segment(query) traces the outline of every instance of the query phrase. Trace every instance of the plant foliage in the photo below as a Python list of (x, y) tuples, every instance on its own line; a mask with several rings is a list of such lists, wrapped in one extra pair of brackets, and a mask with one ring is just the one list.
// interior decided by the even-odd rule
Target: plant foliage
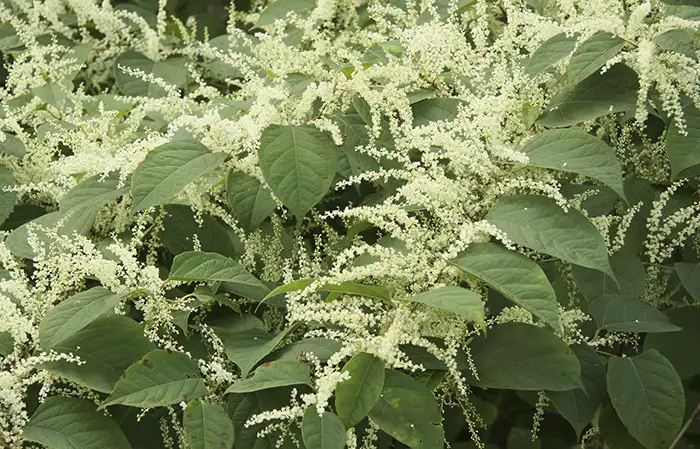
[(700, 407), (700, 2), (695, 0), (83, 0), (0, 0), (0, 447), (63, 449), (605, 449), (686, 449), (700, 446), (696, 416)]

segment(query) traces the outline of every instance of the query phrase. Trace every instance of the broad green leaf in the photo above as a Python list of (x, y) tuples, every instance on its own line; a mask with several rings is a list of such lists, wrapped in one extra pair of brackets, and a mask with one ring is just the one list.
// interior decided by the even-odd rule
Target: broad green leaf
[(656, 350), (650, 350), (633, 357), (613, 357), (608, 361), (607, 384), (608, 392), (612, 403), (620, 419), (632, 436), (648, 449), (656, 449), (667, 448), (682, 425), (685, 408), (685, 399), (683, 385), (672, 364)]
[(225, 346), (225, 351), (230, 360), (234, 362), (241, 370), (243, 376), (247, 376), (250, 371), (277, 347), (296, 327), (295, 325), (290, 326), (276, 335), (269, 334), (262, 328), (254, 327), (244, 328), (246, 322), (241, 322), (244, 326), (240, 326), (239, 330), (228, 331), (224, 333), (222, 339)]
[(511, 195), (500, 198), (488, 213), (486, 219), (504, 232), (513, 242), (560, 259), (563, 261), (600, 271), (608, 275), (617, 282), (609, 262), (605, 241), (599, 231), (584, 215), (572, 208), (566, 212), (553, 200), (547, 197), (531, 195)]
[(554, 64), (570, 54), (574, 50), (576, 42), (575, 37), (567, 37), (565, 33), (560, 33), (543, 42), (531, 55), (525, 65), (525, 73), (531, 77), (534, 77), (550, 69)]
[(264, 399), (264, 392), (255, 392), (257, 393), (239, 394), (234, 394), (228, 395), (228, 400), (226, 409), (233, 423), (234, 427), (235, 440), (234, 445), (234, 449), (271, 449), (275, 447), (275, 437), (269, 435), (262, 438), (258, 438), (258, 432), (265, 428), (266, 423), (262, 423), (252, 426), (245, 425), (249, 418), (265, 410), (261, 403)]
[(276, 209), (277, 205), (270, 193), (257, 179), (247, 174), (241, 172), (237, 172), (232, 170), (228, 174), (226, 182), (226, 188), (228, 203), (232, 211), (240, 221), (245, 230), (253, 230), (272, 213)]
[(201, 251), (215, 252), (232, 258), (244, 251), (243, 246), (238, 237), (231, 229), (207, 213), (201, 213), (201, 225), (197, 221), (193, 211), (190, 206), (179, 204), (169, 204), (164, 207), (165, 211), (165, 216), (163, 220), (163, 229), (161, 237), (163, 244), (175, 255), (188, 251), (194, 250), (194, 236), (196, 235), (199, 241)]
[(115, 421), (96, 411), (96, 406), (89, 400), (54, 396), (46, 399), (37, 409), (25, 426), (22, 436), (27, 440), (42, 444), (52, 449), (132, 449), (126, 437)]
[[(347, 282), (340, 284), (326, 284), (316, 289), (316, 291), (329, 292), (334, 293), (369, 297), (386, 301), (391, 301), (391, 293), (387, 288), (375, 285), (364, 284), (355, 282)], [(303, 278), (278, 287), (268, 294), (264, 299), (265, 300), (283, 293), (288, 293), (305, 289), (318, 279), (314, 278)]]
[(232, 422), (226, 412), (221, 406), (207, 402), (197, 400), (190, 402), (185, 410), (183, 418), (183, 424), (185, 435), (190, 449), (232, 449), (234, 442), (234, 427)]
[(307, 408), (304, 415), (301, 426), (302, 434), (304, 443), (307, 448), (328, 449), (344, 449), (346, 441), (345, 428), (339, 417), (333, 413), (326, 411), (320, 417), (315, 405)]
[(681, 307), (670, 309), (665, 312), (672, 323), (682, 328), (680, 332), (648, 334), (644, 340), (644, 351), (656, 350), (672, 363), (681, 379), (688, 379), (700, 372), (700, 329), (698, 325), (700, 318), (700, 309), (693, 307)]
[(609, 404), (602, 407), (598, 421), (601, 436), (603, 437), (606, 446), (610, 449), (645, 449), (640, 443), (630, 435), (628, 430), (621, 421), (612, 405)]
[(532, 313), (557, 330), (561, 329), (555, 293), (544, 272), (534, 261), (514, 251), (509, 250), (500, 245), (493, 243), (473, 243), (464, 251), (459, 254), (451, 263), (467, 273), (480, 279), (512, 301)]
[(304, 360), (307, 354), (311, 354), (323, 363), (327, 362), (331, 356), (341, 350), (343, 345), (340, 342), (326, 338), (320, 337), (300, 340), (291, 344), (281, 348), (270, 355), (270, 360), (277, 360), (300, 361)]
[(17, 136), (4, 132), (4, 140), (0, 144), (0, 150), (2, 152), (20, 159), (23, 158), (26, 153), (26, 148), (23, 142)]
[(121, 302), (124, 296), (115, 294), (103, 287), (94, 287), (86, 291), (73, 295), (50, 309), (41, 322), (39, 328), (39, 339), (43, 348), (50, 349), (62, 341), (70, 337), (101, 316), (113, 310), (115, 306)]
[(329, 190), (335, 175), (337, 163), (337, 152), (335, 144), (329, 135), (310, 125), (298, 126), (269, 125), (263, 132), (260, 140), (259, 163), (265, 180), (273, 192), (294, 215), (301, 218), (317, 204)]
[(379, 399), (369, 414), (369, 419), (382, 430), (412, 449), (439, 449), (444, 447), (444, 431), (441, 423), (442, 419), (442, 414), (434, 396), (424, 385), (411, 377), (398, 371), (386, 369), (385, 374), (384, 385)]
[(542, 443), (541, 439), (533, 439), (532, 431), (529, 429), (525, 429), (517, 427), (513, 427), (509, 432), (506, 447), (506, 449), (542, 449)]
[(316, 0), (277, 0), (268, 4), (266, 7), (260, 14), (256, 23), (258, 27), (269, 25), (280, 19), (284, 19), (289, 12), (294, 12), (299, 15), (315, 8), (316, 6)]
[(604, 295), (618, 295), (635, 298), (639, 298), (643, 293), (645, 286), (645, 270), (641, 261), (634, 253), (626, 251), (619, 251), (610, 256), (611, 265), (619, 284), (619, 287), (605, 274), (595, 270), (576, 266), (572, 266), (572, 273), (578, 288), (589, 304)]
[(696, 52), (695, 38), (692, 31), (685, 29), (674, 29), (657, 36), (653, 40), (656, 45), (661, 49), (667, 51), (672, 51), (680, 53), (693, 59), (696, 58), (695, 52)]
[(700, 279), (700, 263), (695, 264), (691, 263), (680, 262), (675, 264), (676, 273), (680, 279), (682, 284), (695, 301), (700, 301), (700, 282), (697, 281)]
[[(358, 114), (349, 114), (340, 116), (334, 116), (335, 121), (337, 122), (345, 138), (345, 143), (339, 148), (346, 159), (350, 170), (349, 173), (341, 173), (348, 178), (351, 175), (357, 175), (367, 171), (372, 171), (379, 168), (379, 163), (373, 158), (356, 150), (356, 147), (369, 144), (370, 140), (367, 130), (365, 120)], [(339, 168), (341, 164), (341, 160), (339, 160)]]
[(124, 95), (133, 96), (162, 97), (166, 95), (166, 91), (161, 87), (153, 83), (148, 82), (138, 77), (127, 74), (119, 67), (121, 66), (132, 69), (138, 69), (157, 78), (160, 78), (168, 84), (179, 88), (187, 86), (188, 76), (184, 58), (177, 57), (158, 61), (152, 61), (142, 54), (132, 51), (128, 51), (118, 57), (115, 66), (115, 71), (114, 73), (116, 84)]
[(650, 333), (669, 332), (675, 332), (681, 329), (675, 325), (655, 307), (639, 299), (627, 296), (614, 294), (604, 294), (589, 304), (590, 313), (593, 317), (597, 325), (601, 329), (624, 332)]
[(185, 402), (205, 395), (207, 390), (204, 380), (200, 375), (197, 362), (182, 353), (163, 350), (155, 350), (145, 355), (137, 362), (129, 367), (122, 378), (120, 378), (110, 396), (103, 402), (102, 407), (118, 404), (144, 408), (151, 408)]
[(248, 393), (277, 387), (297, 385), (312, 385), (310, 374), (310, 367), (308, 364), (294, 361), (273, 361), (262, 365), (255, 370), (252, 377), (237, 381), (226, 390), (226, 393)]
[(364, 419), (377, 402), (381, 393), (384, 382), (385, 373), (384, 364), (380, 359), (370, 354), (362, 352), (352, 357), (345, 365), (341, 371), (350, 373), (350, 379), (342, 381), (336, 386), (335, 395), (335, 405), (336, 411), (342, 422), (348, 429), (354, 426)]
[(579, 361), (575, 355), (569, 352), (569, 348), (551, 330), (522, 323), (506, 323), (492, 327), (486, 336), (476, 337), (469, 346), (472, 358), (477, 371), (478, 379), (469, 371), (464, 372), (468, 382), (481, 387), (503, 389), (565, 391), (582, 387)]
[(86, 235), (90, 232), (95, 216), (96, 211), (76, 213), (72, 212), (67, 215), (59, 211), (42, 215), (32, 220), (21, 225), (11, 232), (5, 240), (5, 243), (8, 249), (14, 256), (27, 259), (32, 259), (36, 256), (28, 241), (29, 233), (30, 229), (36, 240), (43, 245), (44, 249), (48, 249), (54, 243), (54, 238), (47, 230), (55, 231), (59, 236), (72, 235), (74, 232), (80, 235)]
[(264, 301), (275, 296), (282, 295), (280, 294), (293, 292), (305, 289), (314, 282), (317, 278), (303, 278), (288, 283), (278, 287), (271, 291), (263, 300)]
[(123, 373), (135, 362), (147, 353), (156, 349), (154, 345), (144, 336), (143, 329), (137, 322), (123, 315), (110, 315), (100, 317), (67, 338), (52, 346), (53, 350), (63, 353), (69, 353), (77, 356), (85, 363), (79, 364), (62, 360), (47, 362), (41, 365), (42, 368), (85, 387), (105, 393), (110, 393)]
[(476, 293), (470, 290), (456, 286), (447, 286), (422, 293), (408, 299), (414, 302), (418, 302), (426, 305), (444, 310), (461, 316), (485, 329), (485, 321), (484, 304), (480, 296)]
[(3, 190), (6, 187), (11, 187), (17, 184), (10, 170), (4, 166), (0, 166), (0, 225), (9, 217), (15, 206), (17, 194), (16, 192), (7, 192)]
[(622, 180), (622, 170), (616, 156), (615, 151), (602, 140), (582, 130), (571, 128), (551, 130), (538, 134), (520, 150), (529, 157), (528, 165), (584, 175), (597, 180), (607, 185), (617, 192), (620, 197), (625, 198)]
[(461, 100), (450, 98), (435, 98), (420, 101), (411, 105), (413, 116), (413, 127), (423, 126), (436, 121), (449, 121), (453, 120), (457, 117), (459, 105), (463, 103)]
[(700, 110), (697, 109), (692, 102), (688, 101), (682, 109), (687, 135), (681, 134), (675, 121), (670, 124), (666, 137), (666, 153), (669, 159), (671, 167), (671, 175), (672, 179), (678, 179), (686, 171), (700, 165)]
[(128, 191), (127, 187), (119, 187), (119, 181), (117, 176), (111, 176), (103, 180), (98, 175), (90, 178), (83, 180), (63, 196), (59, 202), (59, 210), (62, 212), (68, 212), (72, 210), (82, 210), (99, 206), (104, 203), (117, 199)]
[(255, 300), (259, 300), (265, 297), (269, 290), (263, 283), (247, 271), (244, 267), (234, 260), (217, 253), (191, 251), (179, 254), (174, 259), (168, 279), (172, 280), (192, 282), (225, 282), (232, 291), (241, 296)]
[(638, 77), (635, 71), (621, 64), (616, 64), (603, 74), (597, 74), (591, 75), (565, 95), (556, 98), (540, 116), (536, 123), (549, 127), (566, 127), (613, 113), (632, 110), (636, 107), (637, 93), (639, 86)]
[(371, 110), (371, 108), (367, 102), (361, 96), (357, 94), (353, 96), (352, 101), (353, 108), (362, 119), (366, 125), (372, 126), (373, 124)]
[(136, 169), (132, 177), (131, 188), (133, 199), (132, 211), (137, 212), (150, 207), (164, 204), (176, 196), (187, 185), (206, 173), (218, 167), (228, 156), (224, 153), (212, 153), (204, 146), (198, 142), (184, 140), (167, 143), (151, 151)]
[(14, 348), (14, 339), (11, 333), (7, 332), (0, 332), (0, 357), (4, 357), (13, 352)]
[(606, 395), (606, 373), (604, 365), (594, 350), (586, 344), (576, 344), (571, 346), (580, 364), (583, 389), (574, 389), (566, 391), (547, 392), (547, 395), (559, 413), (566, 418), (575, 430), (579, 438), (584, 428), (590, 423)]
[(447, 375), (447, 371), (441, 370), (427, 370), (417, 374), (416, 379), (427, 387), (430, 391), (434, 391), (442, 382)]
[(572, 55), (566, 74), (569, 84), (572, 85), (579, 83), (600, 69), (610, 59), (616, 55), (624, 47), (625, 41), (622, 39), (606, 32), (599, 32), (591, 37), (580, 45)]

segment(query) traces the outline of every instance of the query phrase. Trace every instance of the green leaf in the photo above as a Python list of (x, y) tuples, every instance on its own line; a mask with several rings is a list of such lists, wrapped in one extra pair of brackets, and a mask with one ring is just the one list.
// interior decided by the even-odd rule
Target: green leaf
[(57, 211), (42, 215), (35, 219), (23, 224), (10, 233), (5, 242), (6, 246), (14, 256), (27, 259), (34, 259), (35, 255), (34, 251), (28, 241), (29, 231), (31, 227), (36, 240), (42, 244), (45, 249), (49, 249), (54, 241), (54, 237), (47, 233), (46, 229), (50, 229), (56, 232), (59, 236), (64, 235), (71, 236), (74, 232), (84, 236), (90, 232), (95, 216), (95, 211), (87, 213), (82, 212), (78, 213), (73, 212), (67, 215), (61, 212)]
[(576, 37), (567, 37), (565, 33), (560, 33), (544, 41), (532, 54), (525, 65), (525, 72), (529, 77), (534, 77), (550, 69), (556, 63), (570, 54), (575, 49)]
[(59, 202), (59, 210), (65, 213), (74, 210), (83, 210), (99, 206), (104, 203), (117, 199), (128, 191), (127, 187), (119, 187), (119, 180), (117, 176), (112, 176), (102, 180), (100, 176), (95, 176), (90, 178), (83, 180), (64, 195)]
[(644, 340), (644, 351), (656, 350), (671, 362), (681, 379), (687, 379), (700, 373), (700, 331), (700, 309), (693, 307), (681, 307), (670, 309), (665, 312), (672, 323), (682, 328), (680, 332), (648, 334)]
[(194, 181), (204, 174), (218, 167), (228, 156), (224, 153), (212, 153), (199, 142), (183, 140), (164, 144), (148, 153), (146, 157), (136, 169), (132, 177), (131, 188), (133, 199), (132, 212), (137, 212), (150, 207), (164, 204), (176, 196), (185, 186)]
[(348, 429), (354, 426), (364, 419), (377, 402), (382, 390), (385, 376), (384, 363), (378, 358), (370, 354), (362, 352), (352, 357), (345, 365), (341, 371), (350, 373), (350, 379), (342, 381), (336, 386), (335, 395), (335, 403), (336, 411), (342, 422)]
[(666, 153), (669, 159), (671, 167), (671, 178), (675, 180), (680, 178), (685, 171), (700, 165), (700, 112), (690, 100), (682, 107), (683, 118), (686, 128), (687, 135), (681, 134), (675, 121), (670, 124), (666, 137)]
[(121, 302), (124, 296), (115, 294), (103, 287), (94, 287), (86, 291), (81, 292), (66, 299), (49, 310), (41, 322), (39, 328), (39, 339), (42, 347), (49, 350), (62, 341), (70, 337), (101, 316), (113, 310), (115, 306)]
[(14, 348), (14, 339), (10, 332), (0, 332), (0, 357), (4, 357), (13, 352)]
[(302, 434), (304, 443), (307, 448), (324, 449), (344, 449), (346, 441), (345, 428), (338, 416), (330, 412), (326, 411), (320, 417), (315, 405), (307, 408), (304, 415), (301, 426)]
[[(245, 425), (249, 418), (255, 414), (258, 414), (265, 410), (261, 404), (264, 400), (265, 391), (253, 393), (243, 394), (232, 394), (228, 396), (227, 411), (233, 423), (235, 431), (235, 440), (234, 445), (235, 449), (270, 449), (274, 448), (275, 441), (274, 436), (269, 435), (262, 438), (257, 437), (258, 432), (265, 428), (266, 423), (262, 423), (246, 427)], [(278, 392), (273, 390), (274, 394)]]
[(125, 370), (144, 355), (155, 349), (155, 345), (144, 336), (142, 327), (132, 319), (122, 315), (101, 316), (67, 338), (52, 346), (53, 351), (77, 355), (85, 363), (79, 364), (62, 360), (46, 362), (41, 365), (42, 368), (80, 385), (104, 393), (110, 393)]
[(572, 208), (566, 213), (554, 200), (547, 197), (531, 195), (512, 195), (500, 198), (488, 213), (486, 219), (504, 232), (513, 242), (560, 259), (563, 261), (600, 271), (608, 275), (617, 282), (609, 262), (605, 241), (597, 229), (584, 215)]
[(190, 206), (178, 204), (166, 204), (165, 209), (165, 216), (163, 220), (163, 230), (161, 236), (163, 244), (175, 255), (194, 249), (194, 235), (198, 238), (202, 251), (218, 253), (230, 257), (234, 257), (238, 254), (243, 252), (243, 246), (238, 237), (231, 228), (223, 224), (217, 219), (206, 213), (201, 213), (201, 225), (197, 221)]
[(280, 295), (280, 294), (293, 292), (305, 289), (314, 282), (317, 278), (303, 278), (288, 283), (278, 287), (273, 290), (263, 298), (263, 302), (270, 298)]
[(565, 127), (591, 120), (614, 113), (632, 110), (636, 107), (637, 93), (639, 86), (638, 77), (635, 71), (621, 64), (616, 64), (603, 74), (597, 74), (591, 75), (569, 92), (553, 101), (538, 119), (536, 123), (548, 127)]
[(397, 371), (386, 369), (384, 384), (379, 400), (369, 414), (370, 420), (382, 430), (412, 449), (439, 449), (444, 447), (444, 431), (441, 423), (442, 415), (434, 396), (424, 385), (407, 375)]
[(657, 36), (653, 40), (656, 45), (661, 49), (665, 51), (671, 51), (679, 53), (694, 59), (696, 58), (695, 52), (696, 48), (694, 41), (695, 39), (693, 34), (690, 30), (684, 29), (674, 29)]
[(227, 413), (221, 406), (207, 402), (197, 400), (189, 403), (184, 413), (183, 420), (183, 425), (186, 438), (190, 449), (232, 449), (234, 442), (234, 427), (232, 422)]
[(485, 328), (485, 321), (484, 304), (480, 296), (476, 293), (470, 290), (456, 286), (448, 286), (421, 293), (408, 299), (414, 302), (418, 302), (426, 305), (444, 310), (461, 316), (476, 324), (482, 328)]
[[(265, 331), (263, 328), (253, 327), (246, 328), (240, 325), (240, 330), (226, 332), (222, 338), (225, 346), (225, 351), (230, 360), (234, 362), (241, 370), (243, 376), (247, 376), (252, 369), (278, 346), (297, 326), (292, 325), (274, 336)], [(240, 324), (246, 324), (243, 320)]]
[(675, 264), (676, 273), (680, 279), (682, 284), (695, 301), (700, 301), (700, 282), (696, 281), (700, 278), (700, 263), (695, 264), (691, 263), (680, 262)]
[(151, 408), (185, 402), (203, 396), (207, 393), (206, 385), (200, 375), (197, 363), (186, 355), (182, 353), (163, 350), (156, 350), (147, 354), (127, 369), (124, 375), (117, 383), (111, 394), (103, 403), (101, 407), (118, 404), (144, 408)]
[(226, 187), (228, 203), (232, 211), (240, 221), (245, 230), (253, 230), (272, 213), (276, 209), (277, 205), (269, 191), (255, 178), (247, 174), (231, 170), (228, 174), (226, 182)]
[(561, 329), (558, 313), (558, 307), (555, 293), (544, 272), (534, 261), (514, 251), (509, 250), (500, 245), (493, 243), (473, 243), (464, 251), (451, 261), (453, 265), (485, 282), (492, 288), (498, 291), (511, 301), (529, 311), (557, 330)]
[(624, 40), (609, 33), (605, 32), (598, 32), (580, 45), (572, 55), (566, 74), (569, 84), (574, 85), (582, 81), (600, 69), (610, 59), (616, 55), (626, 45)]
[(520, 150), (529, 157), (528, 165), (584, 175), (602, 182), (614, 190), (621, 198), (625, 198), (622, 180), (622, 170), (616, 156), (615, 151), (602, 140), (582, 130), (572, 128), (551, 130), (538, 134)]
[(252, 377), (237, 381), (226, 390), (226, 393), (248, 393), (277, 387), (297, 385), (305, 385), (312, 386), (310, 374), (310, 365), (294, 361), (273, 361), (262, 365), (255, 370)]
[(316, 6), (316, 0), (277, 0), (267, 5), (267, 6), (260, 14), (256, 23), (256, 26), (260, 27), (272, 24), (276, 20), (285, 18), (289, 12), (294, 12), (298, 15), (300, 15), (315, 8)]
[[(335, 121), (337, 122), (345, 138), (345, 142), (340, 148), (341, 152), (347, 160), (348, 165), (350, 169), (350, 173), (343, 173), (347, 178), (350, 175), (357, 175), (367, 171), (377, 170), (379, 166), (378, 162), (372, 157), (356, 150), (356, 147), (370, 144), (370, 139), (367, 130), (365, 120), (358, 114), (349, 114), (341, 116), (334, 116)], [(339, 166), (341, 165), (339, 160)]]
[(612, 406), (608, 404), (601, 409), (599, 420), (600, 433), (606, 445), (610, 449), (645, 449), (634, 437), (632, 437), (620, 419)]
[[(387, 301), (391, 301), (391, 293), (387, 288), (379, 286), (352, 282), (347, 282), (339, 284), (325, 284), (315, 290), (332, 293), (352, 295), (368, 297)], [(314, 278), (304, 278), (289, 283), (276, 288), (265, 297), (263, 301), (283, 293), (288, 293), (305, 289), (318, 279)]]
[(359, 95), (357, 94), (353, 96), (352, 101), (353, 108), (362, 119), (366, 125), (373, 126), (371, 108), (367, 102)]
[(459, 105), (464, 102), (454, 98), (434, 98), (420, 101), (411, 105), (413, 116), (413, 127), (423, 126), (436, 121), (449, 121), (453, 120), (457, 117)]
[(590, 312), (599, 328), (615, 331), (643, 333), (673, 332), (680, 331), (679, 327), (670, 322), (668, 318), (655, 307), (641, 300), (628, 296), (613, 294), (604, 294), (589, 304)]
[(115, 421), (96, 411), (96, 407), (91, 401), (80, 399), (54, 396), (46, 399), (37, 409), (25, 426), (22, 436), (27, 440), (42, 444), (53, 449), (132, 449), (124, 434)]
[(575, 430), (579, 438), (584, 428), (590, 423), (606, 396), (606, 373), (604, 365), (594, 350), (586, 344), (576, 344), (571, 346), (580, 364), (583, 389), (574, 389), (566, 391), (552, 392), (547, 392), (547, 395), (559, 413), (566, 418)]
[(337, 164), (337, 152), (335, 144), (329, 135), (310, 125), (298, 126), (269, 125), (263, 132), (260, 140), (259, 163), (264, 178), (272, 191), (293, 214), (300, 218), (312, 209), (328, 192), (335, 176)]
[(116, 84), (124, 95), (131, 96), (145, 96), (153, 98), (166, 96), (166, 92), (162, 87), (126, 73), (118, 66), (123, 66), (128, 68), (141, 70), (158, 78), (160, 78), (168, 84), (180, 88), (186, 86), (188, 80), (188, 76), (184, 58), (177, 57), (158, 61), (152, 61), (142, 54), (132, 51), (129, 51), (119, 56), (116, 63), (114, 73)]
[(192, 251), (179, 254), (174, 259), (168, 280), (195, 282), (224, 282), (235, 293), (243, 297), (259, 300), (265, 297), (269, 290), (263, 283), (247, 271), (244, 267), (234, 260), (220, 254), (200, 251)]
[(7, 192), (3, 190), (6, 187), (11, 187), (17, 184), (11, 172), (4, 166), (0, 166), (0, 226), (8, 218), (14, 209), (17, 196), (17, 192)]
[(307, 354), (311, 354), (323, 363), (327, 362), (331, 356), (341, 350), (343, 345), (340, 342), (326, 338), (314, 338), (304, 339), (283, 347), (271, 354), (271, 360), (279, 360), (298, 361), (304, 358)]
[(632, 436), (648, 449), (656, 449), (667, 448), (682, 425), (685, 408), (685, 399), (683, 385), (672, 364), (656, 350), (650, 350), (636, 356), (623, 358), (613, 357), (609, 360), (607, 378), (608, 392), (612, 403), (620, 419)]
[(609, 279), (607, 275), (598, 271), (578, 266), (572, 266), (572, 273), (578, 288), (589, 304), (604, 295), (620, 295), (635, 298), (641, 297), (645, 287), (645, 270), (641, 261), (633, 252), (619, 251), (610, 256), (610, 261), (619, 283), (619, 287)]
[(569, 353), (567, 345), (548, 329), (521, 323), (508, 323), (495, 326), (484, 336), (476, 337), (469, 346), (472, 358), (477, 371), (478, 379), (469, 371), (464, 372), (468, 382), (481, 387), (503, 389), (565, 391), (582, 387), (579, 362), (574, 354)]
[(17, 136), (4, 132), (3, 133), (5, 138), (0, 144), (0, 151), (9, 155), (13, 156), (17, 158), (23, 158), (26, 153), (26, 148), (23, 142)]

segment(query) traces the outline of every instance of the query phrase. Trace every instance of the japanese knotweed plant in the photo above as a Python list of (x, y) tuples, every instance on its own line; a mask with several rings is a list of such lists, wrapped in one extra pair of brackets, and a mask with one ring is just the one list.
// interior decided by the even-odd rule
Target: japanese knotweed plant
[(1, 0), (0, 5), (0, 187), (0, 447), (67, 449), (340, 449), (545, 448), (676, 449), (697, 447), (700, 373), (700, 4), (697, 0), (242, 0), (226, 4), (217, 1)]

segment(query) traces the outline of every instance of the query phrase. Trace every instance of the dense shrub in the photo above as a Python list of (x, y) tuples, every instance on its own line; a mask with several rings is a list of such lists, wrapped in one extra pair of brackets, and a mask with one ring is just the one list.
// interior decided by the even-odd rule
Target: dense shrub
[(4, 63), (0, 93), (0, 233), (0, 446), (10, 448), (100, 449), (441, 448), (693, 448), (700, 438), (694, 419), (700, 394), (700, 199), (699, 1), (693, 0), (287, 0), (225, 3), (200, 1), (3, 0), (0, 4), (0, 49)]

